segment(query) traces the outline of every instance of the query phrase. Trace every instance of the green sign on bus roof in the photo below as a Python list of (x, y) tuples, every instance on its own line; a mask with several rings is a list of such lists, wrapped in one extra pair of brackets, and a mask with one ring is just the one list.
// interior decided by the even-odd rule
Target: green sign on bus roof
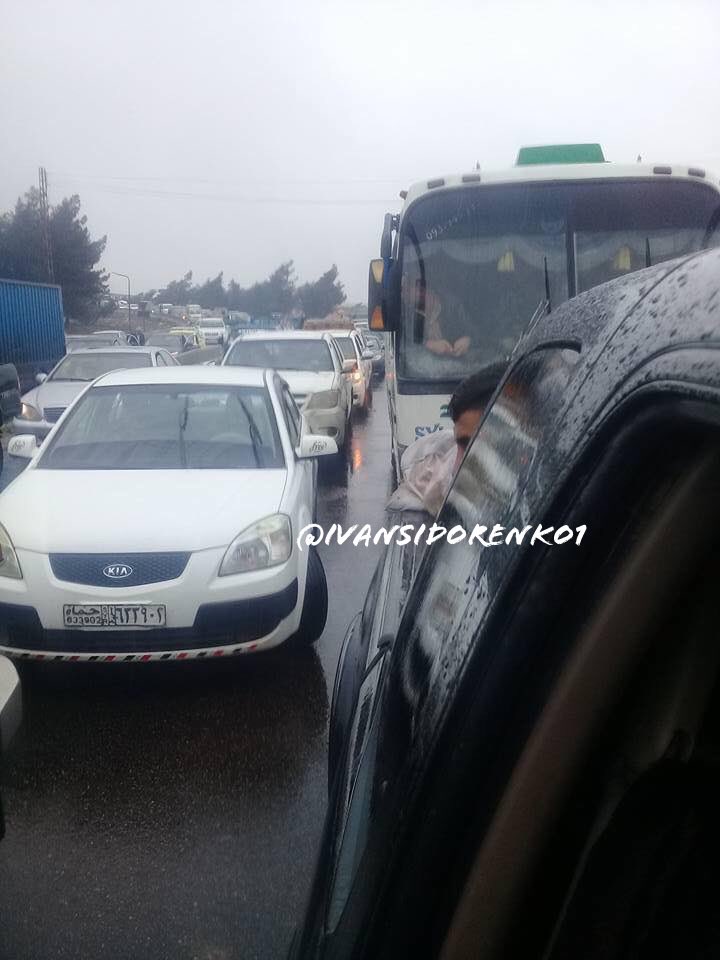
[(582, 144), (565, 144), (523, 147), (519, 149), (516, 165), (586, 163), (603, 163), (605, 159), (600, 144), (594, 143), (586, 143)]

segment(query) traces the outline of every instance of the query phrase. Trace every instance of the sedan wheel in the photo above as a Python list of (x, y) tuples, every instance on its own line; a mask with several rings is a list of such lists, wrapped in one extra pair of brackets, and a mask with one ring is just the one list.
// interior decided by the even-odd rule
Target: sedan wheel
[(297, 632), (290, 640), (293, 646), (302, 647), (312, 645), (321, 635), (326, 625), (328, 606), (328, 598), (327, 583), (323, 565), (315, 548), (309, 548), (307, 576), (300, 625)]

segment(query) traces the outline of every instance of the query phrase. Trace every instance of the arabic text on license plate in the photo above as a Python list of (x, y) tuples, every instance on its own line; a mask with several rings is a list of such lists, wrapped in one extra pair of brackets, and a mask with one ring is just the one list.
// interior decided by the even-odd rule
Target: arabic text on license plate
[(163, 627), (166, 622), (166, 605), (122, 604), (72, 604), (63, 606), (64, 627), (83, 627), (100, 628), (123, 627)]

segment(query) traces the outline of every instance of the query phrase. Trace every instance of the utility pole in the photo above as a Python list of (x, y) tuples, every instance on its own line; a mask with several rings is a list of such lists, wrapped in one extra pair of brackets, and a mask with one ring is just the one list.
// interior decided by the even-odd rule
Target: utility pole
[(117, 276), (125, 279), (127, 283), (127, 312), (128, 332), (132, 333), (131, 322), (130, 297), (131, 296), (130, 289), (130, 280), (129, 276), (124, 274), (113, 271), (109, 271), (109, 275), (113, 276)]
[(51, 284), (55, 282), (51, 239), (50, 234), (47, 177), (46, 169), (39, 166), (39, 185), (40, 207), (41, 225), (45, 262), (48, 281)]

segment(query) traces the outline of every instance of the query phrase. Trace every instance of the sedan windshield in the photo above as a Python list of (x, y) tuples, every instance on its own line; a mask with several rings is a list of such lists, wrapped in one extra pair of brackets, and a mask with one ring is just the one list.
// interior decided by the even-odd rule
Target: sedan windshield
[(144, 352), (96, 352), (84, 354), (71, 353), (61, 362), (49, 379), (53, 381), (64, 381), (89, 382), (106, 373), (119, 369), (141, 368), (151, 366), (151, 358), (149, 354)]
[(277, 426), (267, 390), (259, 387), (214, 387), (151, 384), (146, 385), (100, 386), (90, 390), (71, 411), (57, 434), (38, 462), (38, 467), (44, 469), (97, 470), (255, 469), (284, 467), (284, 461)]
[(330, 350), (325, 340), (309, 340), (294, 338), (261, 340), (249, 339), (236, 341), (225, 361), (225, 365), (232, 365), (316, 372), (327, 372), (334, 370)]

